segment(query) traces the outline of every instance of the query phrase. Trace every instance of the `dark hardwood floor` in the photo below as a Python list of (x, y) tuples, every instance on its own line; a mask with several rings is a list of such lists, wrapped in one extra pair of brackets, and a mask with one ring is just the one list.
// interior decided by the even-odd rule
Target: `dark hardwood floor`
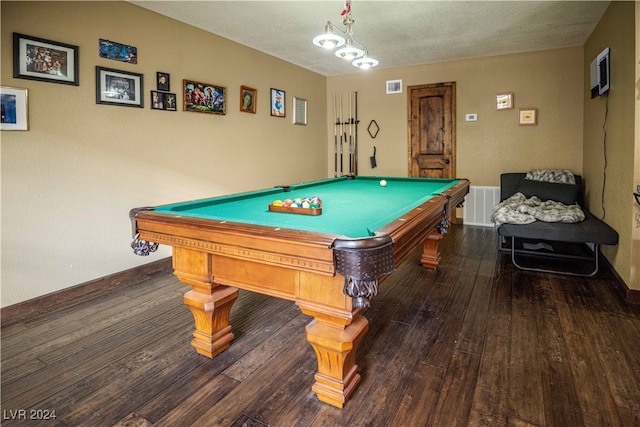
[[(417, 252), (381, 285), (380, 293), (365, 314), (371, 323), (358, 355), (363, 378), (354, 395), (342, 410), (320, 403), (310, 389), (316, 367), (315, 353), (304, 337), (304, 327), (310, 320), (291, 302), (242, 291), (230, 315), (236, 338), (229, 349), (211, 360), (197, 354), (189, 344), (194, 320), (181, 299), (187, 288), (167, 271), (143, 277), (116, 292), (2, 328), (2, 425), (13, 426), (379, 426), (640, 426), (640, 307), (624, 304), (607, 270), (590, 279), (518, 271), (512, 267), (507, 257), (498, 253), (496, 231), (488, 228), (453, 226), (442, 243), (443, 257), (437, 272), (421, 268)], [(55, 411), (55, 420), (33, 420), (50, 414)]]

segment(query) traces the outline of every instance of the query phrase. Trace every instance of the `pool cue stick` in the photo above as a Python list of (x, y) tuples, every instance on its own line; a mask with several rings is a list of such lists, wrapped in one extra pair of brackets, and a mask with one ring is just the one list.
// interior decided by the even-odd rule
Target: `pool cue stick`
[(355, 121), (354, 144), (354, 169), (353, 174), (357, 176), (357, 169), (358, 161), (357, 157), (358, 149), (358, 101), (357, 103), (358, 95), (357, 90), (354, 94), (354, 111)]
[(339, 98), (339, 108), (340, 114), (339, 112), (340, 128), (340, 176), (344, 175), (343, 174), (343, 153), (344, 131), (344, 122), (342, 112), (343, 103), (342, 100), (342, 93), (341, 91)]
[(349, 174), (351, 175), (353, 172), (353, 156), (352, 125), (353, 121), (352, 110), (352, 94), (353, 93), (349, 92), (349, 117), (348, 121), (349, 139)]
[(334, 177), (338, 177), (338, 167), (337, 163), (338, 153), (338, 139), (337, 135), (338, 129), (338, 124), (339, 120), (337, 116), (336, 93), (334, 92), (333, 106), (334, 126)]

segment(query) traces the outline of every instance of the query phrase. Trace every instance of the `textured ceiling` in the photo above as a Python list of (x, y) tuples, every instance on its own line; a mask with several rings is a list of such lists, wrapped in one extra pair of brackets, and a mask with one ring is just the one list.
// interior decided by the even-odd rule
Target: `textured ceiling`
[[(394, 1), (352, 0), (352, 16), (355, 21), (353, 28), (354, 37), (368, 48), (370, 56), (380, 61), (378, 69), (456, 60), (470, 58), (583, 45), (608, 7), (609, 2), (585, 1)], [(363, 72), (335, 55), (312, 44), (312, 39), (323, 32), (328, 20), (342, 28), (340, 15), (344, 1), (129, 1), (131, 3), (186, 23), (327, 76)]]

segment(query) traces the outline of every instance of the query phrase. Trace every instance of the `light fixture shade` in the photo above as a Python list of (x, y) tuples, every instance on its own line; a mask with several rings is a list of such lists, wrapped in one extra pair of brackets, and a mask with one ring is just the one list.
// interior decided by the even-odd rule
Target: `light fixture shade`
[[(350, 61), (355, 66), (365, 70), (374, 67), (378, 65), (378, 61), (368, 57), (368, 52), (366, 46), (355, 40), (353, 36), (353, 24), (355, 22), (351, 16), (351, 0), (345, 0), (345, 7), (341, 14), (342, 18), (342, 23), (346, 28), (343, 30), (335, 26), (331, 21), (327, 21), (324, 34), (316, 37), (313, 40), (314, 45), (322, 47), (329, 50), (336, 47), (345, 46), (335, 52), (337, 57)], [(334, 30), (346, 35), (346, 39), (340, 36), (334, 34)]]
[(364, 55), (364, 50), (351, 46), (347, 46), (335, 52), (336, 56), (343, 59), (351, 61)]
[(380, 62), (375, 59), (371, 58), (367, 56), (360, 58), (353, 61), (352, 64), (357, 67), (363, 69), (369, 69), (378, 65), (379, 63)]
[(345, 44), (345, 39), (342, 37), (329, 32), (318, 36), (313, 39), (314, 45), (322, 47), (329, 50), (343, 45)]

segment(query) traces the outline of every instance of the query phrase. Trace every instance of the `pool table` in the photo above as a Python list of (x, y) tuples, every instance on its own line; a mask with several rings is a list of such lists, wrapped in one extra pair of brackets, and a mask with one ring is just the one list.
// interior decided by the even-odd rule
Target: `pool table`
[[(306, 327), (306, 337), (317, 355), (318, 369), (312, 389), (321, 401), (342, 408), (360, 381), (356, 359), (357, 348), (368, 328), (368, 320), (361, 314), (377, 292), (379, 282), (404, 260), (417, 245), (422, 245), (422, 266), (436, 269), (439, 259), (439, 243), (450, 223), (451, 210), (462, 202), (469, 189), (469, 181), (465, 179), (446, 179), (345, 176), (245, 193), (153, 207), (134, 208), (130, 213), (135, 240), (131, 245), (137, 255), (146, 255), (160, 244), (171, 246), (173, 267), (177, 278), (192, 288), (184, 296), (184, 302), (194, 315), (195, 327), (191, 344), (202, 355), (213, 357), (226, 349), (234, 337), (229, 321), (231, 308), (238, 295), (238, 288), (294, 301), (303, 313), (314, 318)], [(316, 196), (321, 200), (321, 208), (310, 214), (270, 211), (273, 201)]]

